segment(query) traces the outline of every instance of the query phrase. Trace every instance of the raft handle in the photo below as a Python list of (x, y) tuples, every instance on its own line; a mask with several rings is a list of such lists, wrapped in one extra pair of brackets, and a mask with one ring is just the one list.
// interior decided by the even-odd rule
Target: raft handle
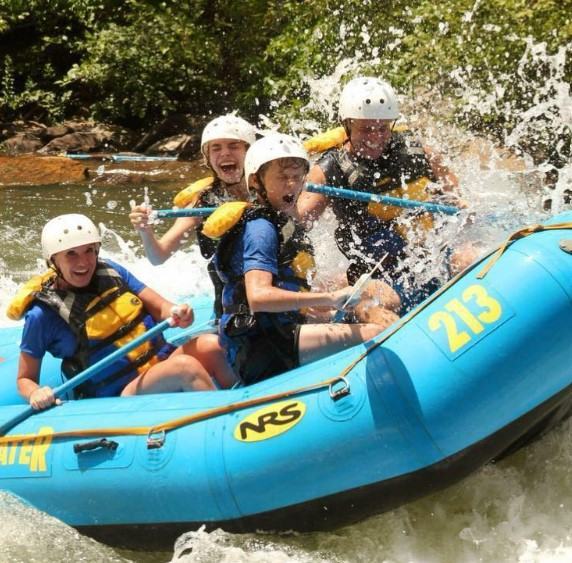
[(95, 450), (101, 448), (107, 449), (110, 451), (115, 451), (118, 447), (118, 443), (112, 440), (109, 440), (105, 438), (100, 439), (82, 443), (77, 443), (73, 445), (74, 453), (79, 454), (83, 452)]
[[(329, 386), (329, 391), (330, 397), (334, 402), (340, 399), (345, 396), (350, 394), (350, 385), (347, 379), (342, 376), (333, 381)], [(343, 386), (337, 389), (334, 389), (334, 386), (339, 383), (343, 383)]]
[(148, 434), (147, 439), (147, 449), (159, 449), (164, 445), (166, 436), (165, 430), (157, 431), (151, 429)]

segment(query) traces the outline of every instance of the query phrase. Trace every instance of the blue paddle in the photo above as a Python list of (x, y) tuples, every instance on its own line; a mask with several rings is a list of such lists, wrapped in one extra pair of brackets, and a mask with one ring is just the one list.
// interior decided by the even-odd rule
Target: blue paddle
[(167, 218), (190, 217), (198, 217), (207, 216), (213, 213), (217, 209), (214, 207), (206, 207), (204, 208), (195, 208), (173, 209), (166, 209), (156, 210), (152, 211), (152, 216), (159, 218)]
[[(442, 213), (448, 215), (456, 215), (461, 211), (457, 207), (422, 201), (399, 198), (377, 194), (363, 192), (330, 186), (308, 183), (306, 187), (307, 191), (328, 196), (366, 202), (373, 202), (410, 209), (421, 208), (428, 212), (435, 213)], [(153, 215), (158, 218), (168, 218), (206, 216), (214, 212), (216, 208), (165, 209), (153, 211)]]
[(366, 202), (374, 202), (394, 206), (406, 208), (424, 208), (424, 210), (433, 213), (443, 213), (449, 215), (454, 215), (459, 213), (460, 209), (456, 207), (428, 202), (399, 198), (377, 194), (356, 191), (337, 187), (308, 183), (306, 187), (307, 191), (333, 197), (337, 197), (347, 199)]
[[(61, 397), (67, 392), (75, 388), (132, 350), (161, 333), (171, 326), (173, 322), (172, 318), (168, 318), (150, 329), (146, 332), (114, 352), (103, 358), (74, 377), (53, 390), (55, 397)], [(26, 409), (3, 424), (0, 428), (0, 436), (4, 435), (11, 429), (37, 412), (42, 412), (36, 410), (31, 407), (27, 407)]]

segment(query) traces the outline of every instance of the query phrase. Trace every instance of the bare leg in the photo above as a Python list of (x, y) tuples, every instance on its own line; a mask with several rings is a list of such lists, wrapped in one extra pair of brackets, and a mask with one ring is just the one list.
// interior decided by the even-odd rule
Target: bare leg
[(355, 313), (358, 320), (363, 323), (373, 323), (379, 325), (385, 329), (393, 323), (399, 318), (397, 314), (401, 306), (401, 301), (399, 295), (386, 283), (379, 280), (371, 280), (367, 285), (361, 296), (360, 302), (355, 308)]
[(302, 325), (300, 329), (299, 350), (299, 357), (301, 365), (320, 359), (341, 350), (373, 338), (382, 331), (385, 327), (370, 323), (368, 324), (314, 324)]
[(451, 273), (453, 276), (462, 271), (476, 261), (479, 256), (479, 252), (471, 242), (462, 245), (453, 252), (450, 258), (449, 268)]
[(121, 396), (136, 395), (154, 393), (186, 391), (214, 390), (215, 387), (207, 371), (197, 359), (184, 353), (180, 346), (169, 358), (153, 366), (130, 382), (122, 391)]
[(220, 343), (218, 336), (214, 334), (202, 335), (184, 344), (183, 349), (184, 353), (192, 356), (198, 360), (212, 377), (214, 377), (221, 388), (228, 388), (235, 384), (238, 380), (233, 370), (227, 361), (225, 352)]

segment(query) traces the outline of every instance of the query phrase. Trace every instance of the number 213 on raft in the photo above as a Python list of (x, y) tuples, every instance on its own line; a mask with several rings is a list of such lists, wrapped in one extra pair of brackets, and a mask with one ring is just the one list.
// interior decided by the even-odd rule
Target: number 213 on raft
[(442, 309), (430, 315), (427, 322), (430, 337), (443, 349), (443, 334), (446, 338), (445, 352), (450, 356), (455, 356), (463, 352), (512, 316), (512, 313), (507, 315), (507, 308), (498, 297), (491, 295), (484, 286), (475, 284), (468, 287), (463, 291), (460, 297), (452, 299), (445, 304)]

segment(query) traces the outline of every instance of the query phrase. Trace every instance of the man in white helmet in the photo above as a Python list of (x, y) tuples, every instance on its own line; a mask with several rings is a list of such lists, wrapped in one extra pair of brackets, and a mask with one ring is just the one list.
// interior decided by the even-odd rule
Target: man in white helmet
[[(186, 327), (193, 323), (193, 310), (187, 305), (174, 305), (143, 284), (122, 266), (108, 259), (99, 259), (100, 236), (97, 228), (89, 218), (78, 213), (57, 216), (45, 225), (41, 237), (43, 257), (47, 260), (49, 269), (45, 274), (35, 277), (22, 287), (8, 309), (9, 316), (14, 319), (25, 318), (18, 371), (18, 390), (34, 409), (47, 408), (56, 402), (52, 389), (39, 383), (42, 358), (48, 352), (62, 360), (62, 371), (69, 379), (148, 330), (158, 321), (172, 316), (179, 326)], [(210, 390), (215, 388), (209, 374), (223, 378), (229, 370), (215, 335), (204, 335), (176, 349), (159, 337), (144, 343), (79, 386), (76, 395), (83, 398), (194, 390)]]
[[(245, 157), (245, 173), (250, 185), (256, 192), (259, 205), (241, 208), (242, 216), (231, 220), (225, 216), (223, 206), (205, 222), (204, 233), (220, 240), (214, 259), (216, 269), (224, 283), (222, 302), (223, 312), (218, 331), (228, 354), (228, 360), (244, 383), (250, 384), (326, 356), (338, 350), (372, 338), (398, 317), (387, 310), (384, 324), (306, 324), (305, 310), (314, 307), (332, 310), (343, 309), (353, 290), (349, 287), (331, 292), (307, 292), (314, 265), (311, 247), (303, 228), (294, 222), (297, 200), (304, 187), (309, 165), (308, 156), (302, 144), (294, 138), (283, 134), (270, 134), (251, 145)], [(229, 226), (227, 232), (213, 231), (216, 223)]]
[[(328, 151), (322, 155), (309, 174), (309, 182), (357, 191), (420, 200), (429, 199), (437, 195), (435, 190), (453, 199), (458, 183), (456, 176), (443, 165), (440, 158), (408, 131), (395, 131), (395, 122), (400, 117), (399, 104), (394, 90), (387, 82), (374, 77), (361, 77), (351, 80), (344, 88), (340, 96), (339, 113), (348, 138), (341, 148)], [(385, 278), (400, 294), (404, 313), (439, 287), (438, 279), (418, 286), (413, 276), (403, 265), (408, 239), (408, 227), (404, 226), (403, 218), (416, 217), (408, 223), (414, 229), (431, 229), (433, 224), (428, 214), (406, 212), (400, 208), (336, 198), (328, 198), (324, 195), (306, 192), (300, 199), (298, 209), (302, 218), (307, 221), (315, 220), (329, 204), (337, 217), (336, 243), (350, 263), (347, 273), (349, 283), (354, 283), (362, 275), (370, 270), (386, 255), (382, 268), (376, 274)], [(474, 259), (474, 252), (463, 249), (462, 255), (451, 256), (451, 263), (461, 269)]]
[[(180, 192), (175, 198), (175, 204), (179, 207), (215, 207), (226, 201), (232, 200), (249, 201), (249, 195), (244, 178), (244, 159), (247, 149), (256, 139), (256, 128), (243, 119), (233, 114), (227, 114), (211, 120), (204, 128), (201, 139), (201, 151), (207, 165), (213, 173), (213, 177), (200, 180), (192, 184)], [(201, 235), (200, 227), (203, 221), (202, 217), (193, 217), (177, 218), (172, 227), (158, 240), (149, 221), (151, 207), (144, 205), (139, 205), (132, 208), (129, 216), (134, 228), (139, 232), (147, 256), (152, 264), (156, 265), (164, 263), (180, 247), (182, 240), (192, 232), (197, 232), (198, 240), (202, 254), (207, 259), (211, 257), (214, 250), (214, 243)]]

